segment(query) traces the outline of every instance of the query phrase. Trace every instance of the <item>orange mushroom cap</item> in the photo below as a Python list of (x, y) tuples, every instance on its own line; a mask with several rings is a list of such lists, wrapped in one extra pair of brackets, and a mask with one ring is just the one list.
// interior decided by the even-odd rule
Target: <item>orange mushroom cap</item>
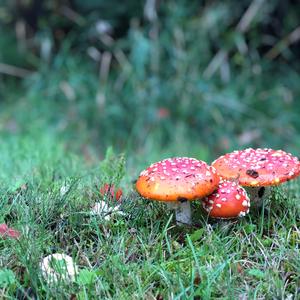
[(203, 208), (208, 212), (210, 217), (217, 218), (224, 218), (224, 219), (240, 217), (245, 216), (249, 212), (250, 202), (245, 190), (235, 182), (225, 180), (220, 183), (218, 189), (210, 195), (203, 199)]
[(254, 187), (276, 185), (296, 177), (300, 174), (300, 164), (298, 158), (293, 156), (292, 155), (281, 150), (275, 150), (266, 148), (264, 149), (255, 149), (249, 148), (244, 150), (236, 151), (224, 155), (215, 160), (212, 164), (216, 169), (220, 176), (225, 179), (237, 179), (242, 186), (250, 186)]
[(153, 164), (141, 173), (136, 183), (136, 188), (140, 195), (146, 198), (155, 200), (168, 202), (170, 201), (193, 200), (201, 198), (213, 192), (217, 188), (219, 181), (219, 177), (216, 173), (216, 170), (202, 161), (194, 158), (182, 157), (177, 157), (173, 158), (168, 158)]

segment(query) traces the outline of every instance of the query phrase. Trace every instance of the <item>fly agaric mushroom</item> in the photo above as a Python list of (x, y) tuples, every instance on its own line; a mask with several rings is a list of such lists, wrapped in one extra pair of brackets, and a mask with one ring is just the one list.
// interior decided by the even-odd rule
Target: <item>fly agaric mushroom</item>
[(100, 188), (100, 192), (101, 196), (105, 197), (106, 196), (110, 199), (115, 199), (116, 201), (120, 201), (123, 193), (121, 188), (116, 189), (114, 184), (110, 184), (106, 183)]
[(247, 192), (250, 194), (250, 198), (255, 204), (260, 205), (262, 202), (263, 197), (269, 194), (270, 190), (269, 186), (277, 185), (294, 178), (300, 174), (300, 164), (298, 158), (281, 150), (266, 149), (255, 149), (249, 148), (244, 150), (236, 151), (226, 154), (215, 160), (212, 164), (216, 169), (218, 173), (222, 178), (231, 180), (233, 179), (238, 180), (239, 184), (245, 187)]
[(245, 215), (249, 212), (250, 202), (245, 190), (235, 182), (226, 180), (220, 182), (218, 189), (211, 194), (202, 199), (203, 207), (209, 214), (210, 217), (216, 218), (227, 219), (246, 216)]
[(204, 162), (193, 158), (181, 157), (176, 157), (174, 158), (168, 158), (153, 164), (141, 173), (136, 183), (136, 188), (140, 195), (145, 198), (165, 202), (172, 205), (170, 206), (176, 210), (176, 218), (177, 224), (191, 224), (191, 212), (190, 201), (202, 198), (212, 193), (217, 188), (219, 181), (219, 177), (216, 173), (215, 169)]

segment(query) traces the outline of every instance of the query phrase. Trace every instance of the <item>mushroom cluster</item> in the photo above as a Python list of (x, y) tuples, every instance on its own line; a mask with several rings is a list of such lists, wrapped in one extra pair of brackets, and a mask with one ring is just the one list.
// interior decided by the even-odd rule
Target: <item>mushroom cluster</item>
[(255, 149), (249, 148), (247, 149), (233, 152), (222, 156), (215, 160), (212, 164), (216, 169), (221, 178), (229, 180), (237, 180), (239, 184), (245, 187), (253, 203), (260, 206), (263, 198), (267, 196), (270, 192), (270, 186), (278, 185), (294, 178), (300, 174), (300, 164), (298, 158), (281, 150), (266, 149)]
[(298, 158), (281, 150), (265, 149), (256, 149), (248, 148), (223, 155), (214, 161), (211, 166), (203, 161), (194, 158), (182, 157), (169, 158), (152, 164), (145, 170), (141, 172), (136, 184), (136, 189), (141, 196), (147, 199), (162, 201), (168, 203), (171, 207), (175, 208), (177, 224), (191, 224), (191, 212), (190, 201), (197, 200), (202, 200), (203, 207), (210, 217), (225, 219), (235, 218), (244, 216), (249, 212), (250, 202), (256, 204), (265, 196), (269, 193), (267, 187), (279, 184), (294, 178), (300, 174), (300, 163)]

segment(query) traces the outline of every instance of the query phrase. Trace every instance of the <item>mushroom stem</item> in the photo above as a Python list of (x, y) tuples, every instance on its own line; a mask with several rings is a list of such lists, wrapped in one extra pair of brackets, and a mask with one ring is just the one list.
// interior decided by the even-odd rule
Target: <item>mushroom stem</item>
[(191, 206), (190, 201), (186, 201), (182, 202), (178, 201), (176, 202), (172, 202), (168, 203), (169, 208), (175, 210), (176, 224), (179, 225), (190, 225), (192, 224), (191, 213)]
[(257, 187), (252, 187), (246, 186), (248, 187), (244, 187), (246, 191), (249, 196), (251, 203), (252, 205), (253, 203), (253, 207), (259, 208), (262, 207), (263, 201), (270, 195), (271, 191), (271, 187), (267, 186)]

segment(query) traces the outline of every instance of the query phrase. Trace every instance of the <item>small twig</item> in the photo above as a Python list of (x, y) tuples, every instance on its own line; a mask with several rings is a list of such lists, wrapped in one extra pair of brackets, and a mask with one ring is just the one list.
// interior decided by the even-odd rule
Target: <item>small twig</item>
[(210, 62), (206, 69), (205, 70), (203, 74), (205, 78), (210, 78), (218, 69), (222, 64), (224, 60), (227, 56), (227, 51), (226, 51), (222, 49), (217, 52), (217, 53)]
[(144, 10), (144, 16), (151, 22), (153, 22), (157, 20), (157, 11), (156, 9), (157, 5), (157, 1), (155, 0), (147, 0), (145, 1)]
[(105, 85), (109, 74), (111, 63), (112, 57), (112, 53), (107, 51), (105, 51), (101, 56), (100, 64), (99, 77), (100, 86), (96, 95), (96, 102), (99, 108), (102, 109), (105, 105), (106, 100), (105, 89)]
[(102, 54), (100, 66), (100, 81), (102, 82), (106, 82), (109, 72), (112, 58), (112, 54), (110, 52), (106, 51)]
[(24, 20), (20, 19), (22, 20), (17, 20), (16, 24), (15, 25), (16, 38), (17, 38), (19, 48), (22, 49), (24, 49), (26, 46), (26, 25), (24, 21)]
[(295, 43), (300, 40), (300, 26), (299, 26), (289, 34), (281, 40), (265, 54), (265, 58), (266, 57), (272, 60), (273, 59), (274, 59), (283, 52), (284, 49), (288, 48), (291, 44)]
[(237, 31), (243, 33), (247, 31), (248, 30), (251, 23), (259, 10), (261, 6), (265, 0), (254, 0), (248, 8), (240, 20), (236, 28)]
[(66, 6), (62, 6), (61, 9), (61, 11), (62, 15), (63, 15), (78, 25), (81, 26), (85, 24), (85, 19), (79, 14), (70, 8), (71, 7)]
[(73, 239), (73, 241), (77, 248), (79, 253), (80, 253), (81, 257), (84, 258), (84, 259), (88, 265), (90, 269), (91, 268), (92, 269), (93, 267), (88, 258), (84, 253), (81, 248), (79, 244), (76, 240), (77, 239)]
[(12, 76), (23, 78), (29, 76), (33, 74), (33, 72), (22, 68), (17, 67), (2, 63), (0, 63), (0, 73)]
[(119, 74), (116, 80), (115, 79), (114, 88), (116, 90), (121, 90), (124, 84), (130, 75), (131, 71), (130, 73), (132, 67), (128, 60), (125, 53), (122, 50), (118, 49), (115, 51), (114, 52), (114, 56), (121, 67), (121, 72), (119, 72)]
[(99, 38), (102, 43), (107, 46), (110, 47), (114, 44), (115, 41), (114, 40), (110, 35), (104, 33), (100, 35)]

